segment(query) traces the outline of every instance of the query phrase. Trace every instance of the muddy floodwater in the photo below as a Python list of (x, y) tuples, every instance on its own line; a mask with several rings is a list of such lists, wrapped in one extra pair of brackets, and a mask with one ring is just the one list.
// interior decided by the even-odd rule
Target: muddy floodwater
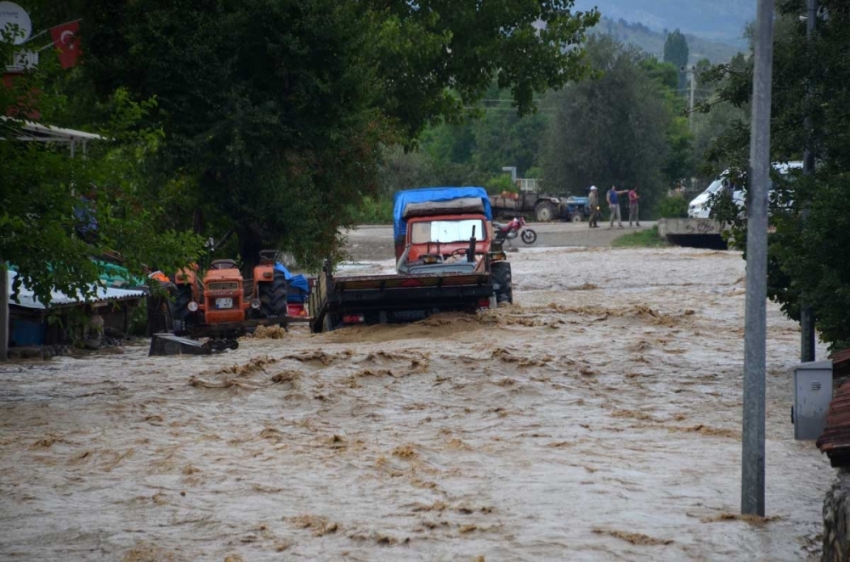
[[(663, 560), (804, 560), (818, 555), (823, 497), (834, 473), (812, 442), (795, 442), (790, 417), (792, 374), (799, 350), (799, 328), (768, 305), (767, 436), (767, 520), (746, 520), (736, 516), (740, 503), (744, 264), (739, 253), (682, 249), (632, 250), (553, 248), (512, 253), (516, 304), (477, 316), (440, 315), (406, 326), (353, 327), (316, 337), (297, 327), (282, 339), (243, 339), (238, 350), (211, 357), (147, 357), (146, 341), (114, 353), (0, 365), (0, 556), (2, 560), (236, 561), (271, 560)], [(387, 262), (348, 267), (379, 271)]]

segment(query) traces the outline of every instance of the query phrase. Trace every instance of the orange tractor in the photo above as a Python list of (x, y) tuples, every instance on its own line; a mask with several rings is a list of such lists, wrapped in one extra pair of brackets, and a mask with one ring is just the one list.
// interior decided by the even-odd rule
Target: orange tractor
[(275, 269), (278, 251), (260, 251), (260, 264), (253, 269), (253, 279), (244, 279), (235, 261), (231, 259), (212, 260), (209, 270), (200, 278), (197, 265), (181, 271), (164, 282), (162, 274), (150, 276), (152, 280), (157, 280), (168, 296), (153, 297), (149, 312), (149, 333), (165, 331), (200, 336), (225, 336), (244, 332), (246, 327), (272, 324), (287, 325), (287, 283), (284, 273)]

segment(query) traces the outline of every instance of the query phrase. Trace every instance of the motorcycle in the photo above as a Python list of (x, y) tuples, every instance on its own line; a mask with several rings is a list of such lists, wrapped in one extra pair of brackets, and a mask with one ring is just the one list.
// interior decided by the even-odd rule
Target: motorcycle
[(537, 240), (537, 235), (535, 231), (526, 227), (526, 220), (520, 216), (505, 224), (493, 222), (493, 226), (495, 231), (495, 243), (502, 243), (507, 240), (512, 240), (519, 236), (523, 242), (529, 245), (533, 244)]

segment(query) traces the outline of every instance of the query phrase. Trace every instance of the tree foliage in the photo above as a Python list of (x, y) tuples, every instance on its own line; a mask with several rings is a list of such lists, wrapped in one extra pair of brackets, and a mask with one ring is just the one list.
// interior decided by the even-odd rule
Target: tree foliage
[(553, 95), (552, 104), (556, 111), (546, 149), (544, 176), (548, 185), (556, 184), (573, 194), (584, 194), (592, 183), (603, 189), (613, 184), (620, 188), (639, 186), (643, 202), (648, 211), (665, 191), (671, 180), (664, 176), (663, 170), (670, 162), (671, 148), (668, 140), (676, 124), (673, 104), (681, 103), (665, 84), (665, 70), (647, 62), (646, 55), (631, 47), (624, 46), (607, 36), (590, 39), (586, 47), (588, 58), (599, 75), (596, 79), (573, 84)]
[(294, 252), (302, 264), (314, 266), (341, 247), (340, 227), (351, 224), (358, 201), (379, 191), (380, 145), (411, 145), (426, 125), (435, 121), (460, 122), (494, 82), (508, 91), (520, 115), (534, 111), (534, 93), (559, 86), (583, 73), (582, 51), (576, 48), (599, 15), (571, 11), (572, 0), (549, 1), (505, 0), (483, 3), (446, 3), (439, 0), (339, 2), (335, 0), (260, 0), (204, 2), (152, 0), (88, 1), (82, 30), (86, 41), (86, 72), (102, 95), (123, 84), (140, 100), (155, 96), (159, 102), (152, 121), (166, 132), (160, 165), (165, 175), (184, 175), (189, 194), (181, 208), (186, 220), (200, 210), (209, 229), (235, 229), (243, 261), (250, 264), (262, 246), (283, 246)]
[[(17, 268), (16, 291), (23, 282), (35, 292), (41, 302), (50, 303), (50, 291), (55, 288), (69, 294), (90, 294), (101, 273), (97, 264), (92, 259), (118, 250), (131, 273), (142, 274), (145, 266), (179, 267), (196, 259), (201, 241), (188, 233), (159, 228), (163, 210), (147, 198), (143, 189), (147, 160), (158, 150), (162, 137), (160, 131), (135, 127), (156, 104), (153, 100), (141, 103), (132, 102), (124, 90), (116, 90), (99, 109), (104, 118), (92, 128), (105, 138), (101, 141), (89, 141), (85, 155), (77, 147), (77, 157), (71, 158), (68, 146), (26, 141), (32, 134), (24, 129), (28, 117), (37, 114), (47, 124), (64, 121), (73, 110), (65, 96), (53, 93), (55, 68), (45, 61), (41, 68), (18, 77), (10, 87), (0, 88), (0, 113), (16, 116), (0, 122), (0, 258)], [(7, 61), (12, 49), (8, 42), (0, 41), (0, 56)]]
[[(817, 156), (816, 172), (811, 177), (792, 172), (786, 179), (774, 178), (778, 188), (771, 200), (771, 222), (776, 231), (769, 235), (768, 268), (768, 291), (770, 298), (780, 303), (784, 312), (791, 318), (798, 319), (801, 306), (813, 307), (816, 325), (822, 339), (834, 350), (850, 346), (850, 265), (845, 239), (850, 225), (850, 153), (847, 149), (850, 133), (850, 94), (846, 87), (850, 74), (850, 61), (845, 55), (850, 45), (850, 6), (840, 0), (822, 0), (821, 4), (828, 17), (818, 19), (816, 32), (811, 43), (806, 40), (805, 22), (800, 22), (798, 16), (806, 9), (804, 0), (786, 0), (779, 3), (774, 57), (771, 159), (779, 162), (799, 160), (807, 142)], [(750, 63), (744, 69), (725, 66), (714, 70), (727, 78), (720, 94), (722, 99), (740, 107), (748, 103), (752, 85), (752, 67)], [(747, 128), (737, 127), (725, 137), (715, 151), (715, 157), (746, 170), (749, 135)], [(740, 217), (728, 217), (737, 223), (735, 240), (746, 240), (746, 220)], [(803, 119), (808, 113), (812, 118), (813, 132), (808, 135)], [(803, 221), (803, 211), (807, 207), (809, 216)]]
[(686, 37), (677, 29), (668, 35), (664, 45), (663, 61), (674, 65), (678, 70), (678, 85), (679, 89), (683, 89), (686, 85), (685, 80), (685, 74), (682, 70), (688, 63), (690, 55), (689, 48)]

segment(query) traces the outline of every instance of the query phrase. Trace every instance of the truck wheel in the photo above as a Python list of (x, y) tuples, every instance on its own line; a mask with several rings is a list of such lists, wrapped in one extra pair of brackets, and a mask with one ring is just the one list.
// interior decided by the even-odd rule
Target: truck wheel
[(271, 318), (287, 316), (287, 285), (285, 276), (282, 272), (275, 270), (273, 281), (258, 283), (258, 297), (261, 303), (260, 312), (262, 318)]
[(334, 316), (334, 315), (330, 313), (326, 313), (326, 314), (323, 320), (323, 332), (329, 332), (334, 331), (337, 325), (338, 321)]
[(578, 223), (582, 222), (582, 215), (578, 212), (574, 213), (571, 218), (571, 222)]
[(538, 222), (548, 222), (554, 220), (556, 216), (556, 209), (554, 205), (550, 202), (543, 201), (537, 204), (535, 208), (535, 217)]
[(493, 287), (497, 302), (500, 303), (513, 303), (512, 292), (512, 287), (511, 264), (505, 261), (499, 261), (492, 264), (491, 268)]

